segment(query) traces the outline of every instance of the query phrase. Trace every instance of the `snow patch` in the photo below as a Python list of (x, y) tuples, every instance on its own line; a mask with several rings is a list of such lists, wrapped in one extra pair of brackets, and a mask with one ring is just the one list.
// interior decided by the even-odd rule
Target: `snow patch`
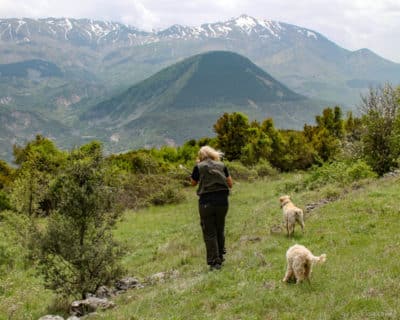
[(119, 142), (120, 138), (120, 134), (116, 133), (112, 134), (110, 137), (110, 141), (113, 142)]
[(22, 20), (19, 20), (18, 23), (18, 25), (16, 29), (16, 33), (18, 33), (18, 32), (22, 25), (23, 26), (25, 23), (26, 25), (26, 22)]
[(308, 30), (307, 31), (307, 37), (312, 37), (316, 39), (317, 39), (317, 35), (315, 33)]

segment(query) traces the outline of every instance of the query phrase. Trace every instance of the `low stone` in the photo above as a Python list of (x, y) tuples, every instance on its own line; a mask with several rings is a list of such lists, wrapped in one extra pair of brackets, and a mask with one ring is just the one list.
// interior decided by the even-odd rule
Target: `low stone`
[(97, 310), (104, 310), (109, 309), (115, 307), (115, 303), (104, 298), (91, 297), (84, 300), (78, 300), (71, 303), (70, 308), (70, 314), (79, 317), (96, 311)]
[(148, 277), (147, 281), (152, 284), (160, 282), (164, 282), (168, 279), (172, 278), (176, 278), (179, 276), (179, 272), (177, 270), (173, 270), (171, 271), (163, 272), (159, 272)]
[(257, 236), (245, 236), (247, 235), (243, 236), (240, 239), (241, 242), (257, 242), (261, 241), (261, 237)]
[(95, 295), (95, 297), (100, 298), (109, 298), (115, 296), (115, 289), (110, 288), (106, 286), (101, 286), (96, 290)]
[(127, 290), (132, 288), (143, 287), (137, 279), (132, 277), (127, 277), (116, 281), (115, 286), (116, 289), (119, 290)]
[(279, 225), (274, 225), (270, 227), (270, 233), (273, 234), (278, 234), (282, 233), (282, 227)]

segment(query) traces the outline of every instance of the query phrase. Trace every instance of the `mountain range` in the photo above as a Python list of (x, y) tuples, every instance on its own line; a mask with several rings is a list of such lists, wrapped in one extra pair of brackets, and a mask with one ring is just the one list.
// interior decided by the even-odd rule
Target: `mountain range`
[[(99, 136), (117, 152), (122, 145), (129, 147), (125, 142), (115, 148), (118, 135), (116, 128), (136, 127), (138, 135), (131, 136), (132, 145), (150, 145), (170, 139), (163, 128), (170, 123), (160, 116), (168, 114), (161, 108), (180, 110), (176, 117), (175, 131), (181, 130), (184, 118), (200, 105), (206, 110), (224, 108), (229, 104), (226, 93), (218, 97), (212, 90), (224, 92), (224, 81), (216, 81), (217, 88), (210, 88), (203, 84), (204, 70), (213, 70), (206, 67), (198, 68), (206, 59), (193, 56), (212, 51), (231, 51), (244, 56), (268, 74), (268, 82), (275, 79), (295, 97), (284, 102), (303, 101), (314, 114), (306, 112), (285, 120), (283, 115), (271, 114), (279, 125), (288, 124), (298, 128), (305, 122), (312, 122), (318, 104), (318, 110), (329, 103), (355, 108), (363, 92), (370, 86), (390, 82), (396, 85), (400, 82), (400, 65), (378, 56), (368, 49), (350, 51), (340, 47), (316, 31), (280, 22), (257, 19), (243, 15), (224, 22), (210, 23), (195, 27), (175, 25), (163, 30), (150, 32), (119, 23), (81, 19), (56, 18), (36, 19), (0, 19), (0, 109), (4, 122), (6, 110), (18, 112), (50, 124), (49, 129), (58, 122), (68, 132), (69, 140), (52, 133), (57, 141), (63, 141), (62, 147), (69, 147), (76, 143)], [(230, 90), (231, 106), (248, 108), (250, 117), (262, 116), (259, 111), (266, 107), (267, 103), (252, 96), (236, 96), (239, 90)], [(152, 126), (160, 128), (150, 134), (151, 138), (134, 124), (152, 112), (160, 117)], [(21, 129), (15, 124), (14, 136), (5, 136), (4, 140), (20, 143), (26, 139), (27, 128)], [(158, 87), (163, 74), (178, 73), (161, 84), (172, 87), (163, 91)], [(256, 89), (242, 81), (241, 90), (256, 93)], [(270, 110), (279, 110), (273, 106), (278, 101), (269, 101)], [(121, 107), (130, 99), (132, 109)], [(153, 90), (152, 98), (140, 95)], [(0, 146), (0, 155), (9, 153)], [(188, 135), (182, 134), (179, 139), (170, 138), (176, 142)], [(115, 107), (105, 107), (105, 101)], [(256, 79), (259, 74), (255, 71), (251, 68)], [(214, 117), (208, 127), (216, 121)], [(222, 60), (215, 56), (220, 65)], [(165, 133), (155, 139), (160, 132)], [(216, 103), (212, 108), (210, 102)]]

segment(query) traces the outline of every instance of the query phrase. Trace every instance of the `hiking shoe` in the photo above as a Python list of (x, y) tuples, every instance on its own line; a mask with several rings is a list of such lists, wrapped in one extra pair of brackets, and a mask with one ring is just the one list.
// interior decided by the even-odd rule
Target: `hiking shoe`
[(219, 263), (211, 265), (210, 266), (210, 271), (216, 270), (220, 270), (222, 266), (220, 265), (222, 264), (217, 264)]

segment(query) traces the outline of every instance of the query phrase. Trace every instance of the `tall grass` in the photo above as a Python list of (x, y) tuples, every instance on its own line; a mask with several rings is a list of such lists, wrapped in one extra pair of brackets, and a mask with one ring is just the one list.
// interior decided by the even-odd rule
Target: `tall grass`
[[(188, 202), (181, 205), (127, 213), (117, 235), (131, 248), (125, 262), (131, 274), (143, 279), (155, 272), (175, 270), (179, 272), (178, 277), (131, 292), (117, 299), (118, 308), (104, 315), (108, 319), (398, 319), (400, 311), (396, 301), (400, 296), (398, 259), (400, 255), (397, 249), (400, 239), (397, 231), (400, 208), (396, 200), (398, 181), (380, 180), (360, 189), (354, 190), (340, 199), (312, 212), (306, 220), (306, 231), (303, 236), (297, 229), (294, 239), (287, 239), (284, 234), (269, 234), (270, 227), (281, 222), (281, 212), (277, 201), (282, 185), (292, 180), (293, 175), (282, 175), (279, 180), (237, 184), (231, 196), (231, 205), (227, 220), (227, 260), (221, 272), (209, 272), (205, 263), (205, 254), (197, 216), (196, 199), (190, 192)], [(316, 254), (326, 253), (329, 257), (325, 265), (315, 267), (311, 284), (288, 285), (281, 282), (285, 269), (285, 251), (295, 243), (304, 244)], [(320, 196), (318, 190), (300, 191), (292, 195), (294, 202), (303, 208), (306, 203), (318, 200)]]
[[(186, 189), (186, 200), (180, 204), (126, 212), (116, 231), (116, 237), (125, 244), (127, 252), (123, 262), (129, 275), (137, 277), (146, 284), (145, 288), (132, 290), (115, 298), (116, 309), (94, 315), (90, 319), (399, 319), (400, 309), (397, 303), (400, 296), (399, 243), (398, 220), (400, 208), (397, 200), (399, 177), (375, 180), (357, 189), (349, 189), (338, 200), (319, 207), (307, 215), (304, 236), (297, 227), (294, 238), (289, 239), (283, 234), (270, 234), (270, 227), (281, 223), (282, 215), (278, 199), (285, 185), (305, 179), (301, 174), (283, 174), (270, 180), (236, 183), (230, 197), (230, 209), (227, 217), (226, 232), (227, 256), (222, 271), (208, 271), (197, 209), (197, 201), (194, 189)], [(281, 283), (286, 268), (285, 255), (287, 248), (296, 243), (300, 243), (310, 248), (314, 254), (327, 253), (327, 263), (314, 268), (310, 285), (306, 283), (299, 285)], [(42, 306), (51, 303), (52, 295), (38, 289), (21, 298), (25, 306), (23, 310), (14, 313), (14, 319), (32, 319), (44, 310)], [(291, 193), (294, 203), (304, 208), (307, 203), (315, 202), (321, 198), (321, 189), (311, 190), (304, 188)], [(32, 268), (23, 269), (19, 266), (12, 271), (14, 281), (20, 275), (25, 288), (40, 288), (40, 280), (32, 276)], [(174, 276), (159, 282), (147, 281), (153, 273), (175, 271)], [(0, 319), (7, 319), (10, 313), (5, 304), (0, 302)], [(14, 284), (12, 296), (23, 291), (20, 284)], [(33, 296), (37, 293), (42, 295), (42, 302)], [(0, 293), (1, 302), (5, 294)], [(23, 311), (30, 310), (30, 315)]]

